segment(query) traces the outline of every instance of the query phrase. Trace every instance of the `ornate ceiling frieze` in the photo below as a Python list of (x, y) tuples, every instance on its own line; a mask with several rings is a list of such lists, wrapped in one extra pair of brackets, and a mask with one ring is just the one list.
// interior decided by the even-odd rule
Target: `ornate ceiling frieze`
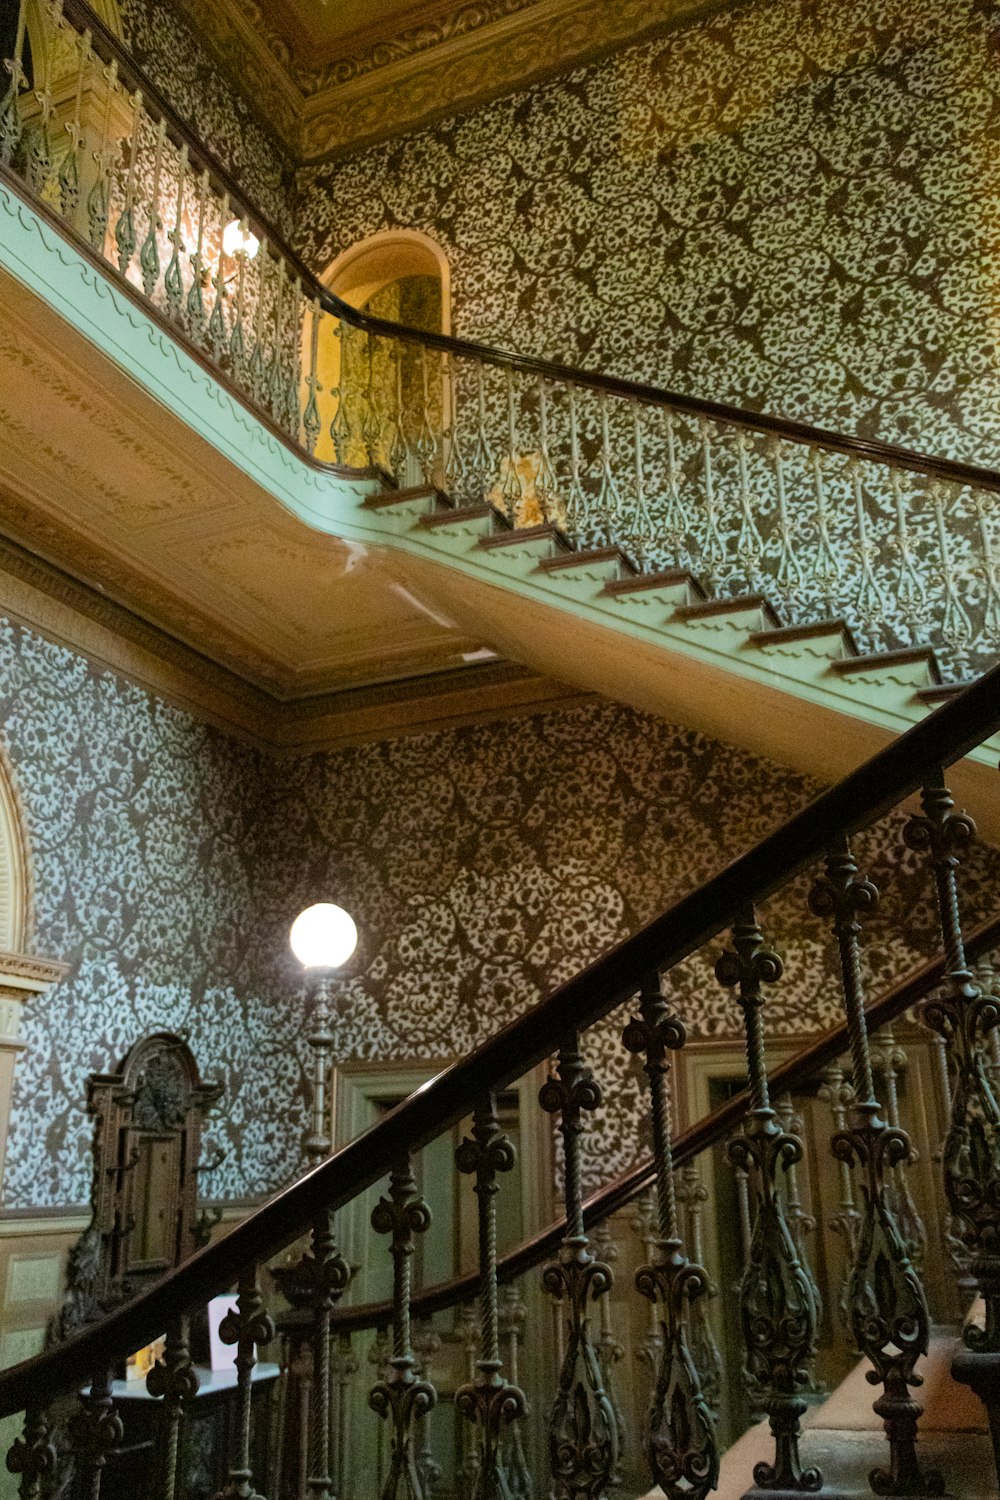
[(643, 36), (731, 7), (732, 0), (587, 0), (466, 0), (379, 36), (345, 39), (344, 50), (315, 65), (304, 65), (273, 19), (274, 7), (266, 0), (222, 0), (208, 8), (193, 0), (180, 0), (202, 37), (237, 84), (252, 76), (256, 106), (261, 116), (303, 162), (318, 162), (386, 136), (397, 134), (596, 58)]

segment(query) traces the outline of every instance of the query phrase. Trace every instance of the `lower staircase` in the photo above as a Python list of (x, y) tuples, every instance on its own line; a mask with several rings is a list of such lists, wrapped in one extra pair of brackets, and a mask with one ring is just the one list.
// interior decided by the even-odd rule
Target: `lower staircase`
[[(974, 926), (964, 919), (963, 874), (977, 831), (950, 795), (945, 772), (1000, 729), (1000, 667), (973, 683), (707, 882), (388, 1112), (375, 1126), (328, 1157), (321, 1139), (314, 1168), (138, 1296), (109, 1304), (82, 1329), (0, 1376), (0, 1416), (24, 1415), (6, 1462), (24, 1500), (55, 1496), (318, 1500), (342, 1497), (595, 1500), (660, 1492), (674, 1500), (723, 1495), (996, 1495), (1000, 1431), (1000, 1001), (991, 956), (1000, 950), (1000, 915)], [(904, 803), (903, 841), (936, 897), (939, 955), (874, 999), (866, 993), (866, 929), (879, 895), (855, 860), (856, 835)], [(670, 1075), (684, 1063), (685, 1024), (671, 1002), (671, 969), (703, 948), (744, 1020), (747, 1086), (679, 1129), (671, 1099)], [(831, 977), (842, 997), (841, 1023), (777, 1063), (765, 997), (782, 982), (784, 962), (766, 940), (768, 897), (788, 886), (829, 930)], [(642, 1072), (650, 1158), (585, 1199), (583, 1169), (591, 1114), (602, 1104), (595, 1026), (622, 1005), (620, 1045)], [(518, 1154), (504, 1121), (513, 1083), (546, 1064), (537, 1102), (558, 1136), (564, 1215), (503, 1255), (506, 1179)], [(461, 1126), (453, 1166), (476, 1230), (477, 1267), (445, 1283), (415, 1284), (415, 1250), (429, 1227), (420, 1153)], [(198, 1453), (199, 1370), (192, 1350), (208, 1298), (235, 1293), (221, 1336), (236, 1348), (233, 1420), (224, 1452)], [(391, 1297), (359, 1304), (337, 1230), (372, 1188), (377, 1195), (354, 1255), (389, 1257)], [(131, 1443), (124, 1360), (165, 1333), (164, 1347), (146, 1380), (153, 1436)], [(827, 1238), (816, 1236), (804, 1187), (821, 1158), (831, 1164), (838, 1208)], [(923, 1116), (931, 1195), (917, 1202), (914, 1145), (905, 1123)], [(271, 1346), (270, 1398), (256, 1397), (258, 1351)], [(908, 1071), (902, 1031), (926, 1058)], [(715, 1264), (704, 1265), (709, 1221)]]

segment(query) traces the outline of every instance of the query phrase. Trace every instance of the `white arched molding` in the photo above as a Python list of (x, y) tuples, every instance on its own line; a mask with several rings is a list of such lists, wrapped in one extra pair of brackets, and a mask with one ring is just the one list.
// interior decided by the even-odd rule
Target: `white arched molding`
[(428, 235), (410, 229), (394, 229), (378, 233), (348, 248), (335, 259), (322, 276), (322, 280), (329, 290), (353, 307), (361, 307), (386, 287), (406, 278), (427, 276), (440, 283), (441, 333), (451, 333), (451, 267), (442, 247)]
[(31, 868), (24, 820), (9, 762), (0, 749), (0, 1184), (6, 1151), (14, 1073), (17, 1057), (26, 1045), (22, 1039), (22, 1014), (25, 1003), (38, 1000), (67, 973), (67, 965), (34, 956), (27, 952), (32, 908)]

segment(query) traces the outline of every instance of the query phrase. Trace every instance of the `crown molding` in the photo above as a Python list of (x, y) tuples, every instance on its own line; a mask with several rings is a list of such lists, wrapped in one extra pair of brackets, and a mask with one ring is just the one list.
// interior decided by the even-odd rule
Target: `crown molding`
[(271, 23), (269, 7), (258, 0), (219, 0), (208, 8), (196, 0), (180, 0), (190, 20), (237, 87), (253, 77), (256, 112), (303, 165), (320, 163), (379, 139), (396, 135), (519, 89), (644, 38), (731, 8), (733, 0), (576, 0), (472, 0), (420, 12), (398, 31), (346, 39), (345, 50), (308, 69), (297, 61), (293, 46)]
[(0, 613), (48, 639), (125, 678), (194, 717), (271, 754), (293, 754), (330, 749), (520, 715), (591, 697), (511, 661), (496, 660), (313, 696), (283, 699), (263, 690), (107, 596), (0, 534)]

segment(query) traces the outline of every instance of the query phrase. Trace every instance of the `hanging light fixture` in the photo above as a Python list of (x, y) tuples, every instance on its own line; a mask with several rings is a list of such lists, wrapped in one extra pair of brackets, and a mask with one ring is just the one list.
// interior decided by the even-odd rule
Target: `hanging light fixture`
[(253, 259), (258, 252), (260, 245), (258, 238), (249, 230), (246, 220), (233, 219), (227, 223), (223, 231), (222, 246), (224, 254), (232, 260), (243, 254), (249, 259)]

